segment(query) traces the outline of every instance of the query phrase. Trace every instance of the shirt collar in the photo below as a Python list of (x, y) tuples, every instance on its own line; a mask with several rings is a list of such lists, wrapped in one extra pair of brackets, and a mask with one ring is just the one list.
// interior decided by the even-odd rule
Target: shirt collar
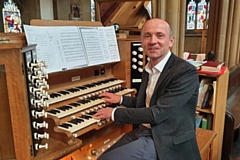
[(153, 72), (154, 73), (157, 71), (162, 72), (164, 68), (164, 67), (166, 64), (171, 55), (171, 52), (169, 51), (166, 56), (165, 56), (163, 60), (162, 60), (156, 65), (151, 69), (150, 66), (149, 61), (145, 67), (146, 72), (151, 73)]

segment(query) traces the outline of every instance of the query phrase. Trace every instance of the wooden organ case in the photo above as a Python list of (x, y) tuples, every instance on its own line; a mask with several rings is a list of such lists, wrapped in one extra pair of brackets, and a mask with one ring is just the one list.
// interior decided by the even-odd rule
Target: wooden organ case
[[(1, 39), (0, 56), (0, 97), (1, 110), (0, 123), (3, 129), (0, 132), (0, 159), (35, 160), (61, 159), (64, 160), (76, 159), (74, 160), (95, 159), (122, 135), (131, 129), (131, 125), (115, 125), (110, 121), (95, 122), (91, 119), (84, 124), (86, 126), (77, 131), (71, 130), (67, 130), (58, 126), (84, 114), (93, 112), (94, 110), (105, 106), (101, 100), (96, 100), (94, 105), (87, 104), (82, 111), (69, 113), (70, 116), (66, 116), (61, 112), (58, 116), (54, 116), (54, 109), (62, 107), (60, 110), (69, 110), (62, 106), (79, 105), (77, 101), (83, 101), (87, 98), (94, 97), (94, 90), (81, 92), (85, 94), (74, 93), (78, 97), (62, 98), (65, 100), (52, 100), (51, 96), (55, 93), (63, 91), (97, 82), (112, 81), (113, 86), (103, 87), (97, 90), (102, 90), (117, 87), (138, 88), (141, 75), (138, 68), (144, 65), (139, 65), (138, 61), (142, 61), (142, 52), (139, 48), (140, 39), (139, 35), (122, 38), (119, 37), (118, 41), (121, 61), (117, 63), (113, 64), (100, 65), (81, 69), (70, 70), (65, 72), (53, 73), (42, 77), (39, 83), (47, 88), (39, 89), (37, 85), (37, 90), (32, 88), (32, 82), (37, 80), (39, 76), (30, 76), (28, 71), (35, 65), (45, 66), (43, 62), (35, 62), (35, 46), (27, 46), (24, 34), (2, 34), (1, 37), (6, 37), (6, 39)], [(107, 26), (117, 23), (120, 27), (119, 29), (140, 33), (140, 29), (149, 16), (145, 8), (149, 1), (106, 1), (96, 0), (96, 6), (97, 20), (102, 22), (66, 21), (35, 20), (30, 23), (37, 26), (59, 26), (98, 26), (102, 25)], [(42, 97), (42, 99), (49, 98), (50, 100), (46, 102), (38, 99), (34, 100), (31, 91), (37, 91), (38, 89), (44, 91), (43, 95), (34, 95)], [(135, 95), (134, 90), (130, 89), (118, 92), (121, 94)], [(129, 48), (136, 49), (137, 55), (132, 54)], [(134, 63), (138, 66), (136, 70), (131, 67)], [(138, 62), (131, 61), (135, 57)], [(137, 46), (133, 47), (136, 41)], [(38, 106), (33, 108), (30, 106)], [(146, 61), (145, 56), (143, 61)], [(74, 81), (80, 78), (80, 80)], [(49, 84), (49, 90), (47, 89)]]
[[(109, 119), (98, 121), (94, 120), (91, 116), (99, 109), (107, 106), (116, 107), (116, 105), (111, 104), (107, 104), (97, 96), (100, 92), (109, 91), (122, 95), (135, 96), (135, 90), (126, 88), (126, 84), (124, 80), (117, 79), (113, 74), (114, 67), (113, 63), (83, 68), (48, 74), (44, 72), (45, 65), (44, 61), (37, 61), (36, 47), (33, 45), (27, 46), (24, 34), (4, 34), (0, 37), (7, 37), (1, 42), (0, 71), (0, 94), (1, 114), (0, 123), (3, 129), (0, 132), (0, 159), (35, 160), (71, 159), (82, 160), (91, 158), (95, 159), (110, 146), (120, 137), (131, 129), (131, 125), (116, 125)], [(102, 23), (96, 22), (50, 21), (41, 21), (35, 20), (31, 24), (52, 25), (98, 26)]]

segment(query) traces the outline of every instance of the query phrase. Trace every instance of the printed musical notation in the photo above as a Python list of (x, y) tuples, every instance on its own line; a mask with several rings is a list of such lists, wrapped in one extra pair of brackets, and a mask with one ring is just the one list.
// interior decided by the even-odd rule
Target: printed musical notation
[(62, 26), (51, 26), (47, 27), (24, 25), (24, 28), (27, 41), (28, 44), (37, 44), (36, 49), (38, 59), (40, 60), (44, 59), (49, 67), (46, 69), (47, 73), (48, 73), (71, 69), (74, 68), (78, 68), (120, 61), (120, 59), (117, 41), (115, 33), (113, 26), (103, 27), (94, 27)]

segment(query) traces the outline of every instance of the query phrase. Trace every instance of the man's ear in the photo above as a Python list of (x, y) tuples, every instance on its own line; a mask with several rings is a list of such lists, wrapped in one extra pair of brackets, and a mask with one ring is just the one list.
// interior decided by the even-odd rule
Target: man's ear
[(170, 49), (173, 45), (174, 43), (174, 39), (173, 35), (170, 39), (169, 44)]

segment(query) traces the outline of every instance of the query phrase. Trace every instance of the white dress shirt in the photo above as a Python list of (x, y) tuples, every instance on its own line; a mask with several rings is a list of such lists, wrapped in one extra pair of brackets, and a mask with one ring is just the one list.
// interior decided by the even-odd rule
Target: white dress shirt
[[(149, 73), (149, 78), (147, 87), (146, 92), (146, 107), (149, 107), (150, 101), (155, 88), (157, 82), (159, 78), (160, 74), (164, 68), (164, 67), (168, 60), (171, 55), (171, 52), (169, 51), (162, 61), (161, 61), (156, 65), (152, 67), (151, 68), (150, 63), (149, 61), (145, 67), (145, 71)], [(114, 121), (114, 113), (117, 108), (114, 108), (111, 119)], [(150, 128), (150, 124), (142, 124), (145, 126), (149, 128)], [(122, 96), (121, 98), (120, 105), (122, 101)]]
[[(149, 73), (147, 89), (146, 90), (146, 107), (149, 107), (150, 101), (152, 96), (155, 89), (156, 84), (164, 67), (168, 60), (171, 54), (170, 50), (167, 55), (164, 58), (164, 59), (154, 66), (152, 67), (149, 62), (145, 67), (145, 71)], [(145, 126), (149, 128), (150, 128), (150, 124), (142, 124)]]

